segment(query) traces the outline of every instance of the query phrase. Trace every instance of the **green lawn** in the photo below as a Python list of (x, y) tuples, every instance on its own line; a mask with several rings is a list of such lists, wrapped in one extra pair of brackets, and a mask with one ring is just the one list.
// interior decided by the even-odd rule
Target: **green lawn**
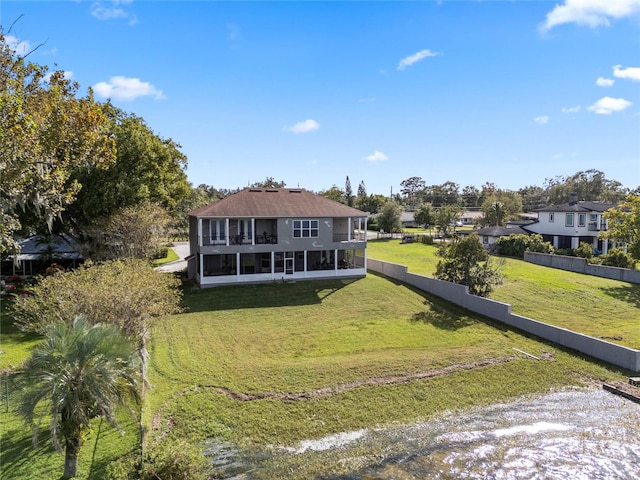
[(169, 247), (167, 250), (167, 254), (166, 257), (154, 260), (153, 262), (153, 266), (155, 267), (168, 263), (178, 260), (179, 260), (179, 256), (173, 249)]
[[(632, 284), (535, 265), (518, 259), (494, 257), (495, 262), (503, 263), (501, 270), (504, 276), (504, 283), (493, 291), (489, 298), (511, 304), (513, 313), (562, 327), (633, 348), (640, 349), (640, 285)], [(402, 244), (397, 240), (376, 240), (368, 242), (368, 257), (409, 266), (409, 272), (432, 276), (439, 259), (436, 255), (437, 247), (418, 243)]]
[[(163, 435), (183, 438), (200, 445), (207, 439), (230, 442), (249, 453), (272, 452), (275, 446), (296, 446), (299, 441), (347, 431), (426, 420), (440, 413), (504, 401), (523, 395), (544, 393), (554, 388), (580, 384), (586, 377), (600, 381), (622, 380), (628, 372), (602, 365), (476, 316), (407, 286), (370, 273), (365, 279), (234, 286), (185, 291), (184, 302), (187, 312), (160, 320), (150, 333), (150, 384), (143, 411), (148, 443)], [(52, 451), (45, 426), (38, 449), (32, 450), (30, 429), (14, 414), (15, 400), (12, 390), (7, 402), (4, 379), (0, 386), (0, 443), (2, 478), (59, 478), (50, 472), (62, 472), (63, 457)], [(114, 429), (97, 424), (80, 452), (79, 478), (104, 479), (106, 464), (136, 449), (138, 437), (135, 423), (124, 413), (122, 419), (126, 435), (122, 439)], [(259, 466), (255, 478), (310, 478), (344, 473), (350, 465), (330, 461), (330, 452), (287, 457)], [(14, 330), (7, 316), (3, 315), (2, 356), (13, 359), (2, 364), (14, 367), (36, 341)], [(538, 361), (517, 353), (516, 349), (550, 359)], [(398, 245), (397, 250), (403, 253), (423, 245)], [(422, 249), (422, 258), (430, 258), (434, 249)], [(393, 249), (390, 241), (379, 245)]]
[[(148, 399), (145, 418), (153, 425), (151, 436), (167, 433), (196, 442), (211, 438), (228, 441), (250, 450), (296, 445), (299, 441), (358, 429), (424, 420), (440, 412), (493, 403), (522, 395), (547, 392), (551, 388), (578, 384), (583, 377), (603, 379), (621, 378), (621, 371), (604, 367), (475, 316), (407, 286), (371, 274), (358, 281), (328, 281), (224, 287), (189, 292), (184, 296), (189, 311), (161, 322), (152, 333), (150, 378), (155, 387)], [(340, 467), (324, 460), (293, 466), (286, 464), (262, 473), (260, 478), (309, 478), (317, 474), (335, 474)], [(491, 359), (504, 362), (476, 369), (455, 368), (446, 375), (401, 382), (403, 378), (453, 366), (464, 366)], [(539, 356), (552, 352), (553, 361), (536, 361), (523, 357), (512, 359), (517, 349)], [(319, 390), (328, 394), (313, 396)], [(395, 378), (387, 385), (378, 384)]]

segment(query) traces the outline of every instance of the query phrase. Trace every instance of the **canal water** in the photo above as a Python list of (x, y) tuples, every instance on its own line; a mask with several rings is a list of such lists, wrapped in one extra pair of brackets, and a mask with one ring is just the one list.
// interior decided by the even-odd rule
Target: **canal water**
[[(524, 398), (510, 403), (498, 404), (460, 414), (446, 414), (433, 421), (401, 427), (347, 432), (321, 439), (311, 439), (292, 446), (276, 448), (269, 456), (229, 473), (227, 478), (245, 479), (262, 478), (280, 478), (287, 469), (291, 472), (305, 464), (307, 459), (316, 464), (333, 464), (332, 472), (306, 477), (320, 479), (353, 480), (474, 479), (485, 480), (547, 479), (552, 480), (640, 479), (640, 405), (597, 388), (558, 391), (544, 396)], [(269, 465), (283, 468), (282, 472), (270, 471)]]

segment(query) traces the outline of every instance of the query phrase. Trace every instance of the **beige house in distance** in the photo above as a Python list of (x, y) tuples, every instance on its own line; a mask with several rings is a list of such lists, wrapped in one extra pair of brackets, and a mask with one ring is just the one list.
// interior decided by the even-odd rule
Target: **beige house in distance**
[(188, 260), (188, 276), (196, 280), (200, 286), (336, 278), (364, 277), (366, 273), (366, 235), (367, 213), (301, 189), (247, 188), (189, 213), (189, 238), (191, 255)]

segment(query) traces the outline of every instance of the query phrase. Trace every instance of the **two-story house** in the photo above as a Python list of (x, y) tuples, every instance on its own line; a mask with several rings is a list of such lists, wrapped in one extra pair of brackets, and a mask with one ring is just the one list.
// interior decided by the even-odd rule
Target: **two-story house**
[(607, 229), (607, 222), (603, 217), (603, 213), (617, 205), (608, 203), (592, 201), (578, 201), (577, 195), (572, 194), (571, 200), (567, 203), (546, 207), (538, 210), (538, 220), (524, 227), (528, 232), (541, 234), (544, 240), (550, 242), (557, 249), (573, 249), (578, 247), (580, 243), (585, 242), (591, 244), (596, 251), (606, 254), (612, 245), (608, 240), (597, 238), (600, 232)]
[(202, 286), (344, 277), (364, 277), (366, 273), (366, 226), (368, 214), (302, 189), (248, 188), (189, 213), (189, 232), (191, 256), (188, 261), (188, 274)]

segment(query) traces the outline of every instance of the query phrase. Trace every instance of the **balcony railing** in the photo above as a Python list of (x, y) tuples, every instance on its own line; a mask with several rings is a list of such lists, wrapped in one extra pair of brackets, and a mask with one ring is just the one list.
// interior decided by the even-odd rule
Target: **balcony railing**
[[(260, 235), (256, 235), (255, 242), (253, 242), (251, 237), (244, 235), (229, 235), (228, 240), (228, 245), (250, 245), (254, 243), (257, 244), (277, 244), (277, 236), (273, 235), (269, 236)], [(220, 246), (227, 246), (227, 237), (225, 236), (212, 237), (208, 235), (203, 235), (203, 246), (215, 245)]]
[(366, 241), (366, 232), (353, 232), (349, 238), (349, 233), (339, 233), (341, 234), (335, 233), (333, 235), (333, 242), (337, 242), (360, 241)]

